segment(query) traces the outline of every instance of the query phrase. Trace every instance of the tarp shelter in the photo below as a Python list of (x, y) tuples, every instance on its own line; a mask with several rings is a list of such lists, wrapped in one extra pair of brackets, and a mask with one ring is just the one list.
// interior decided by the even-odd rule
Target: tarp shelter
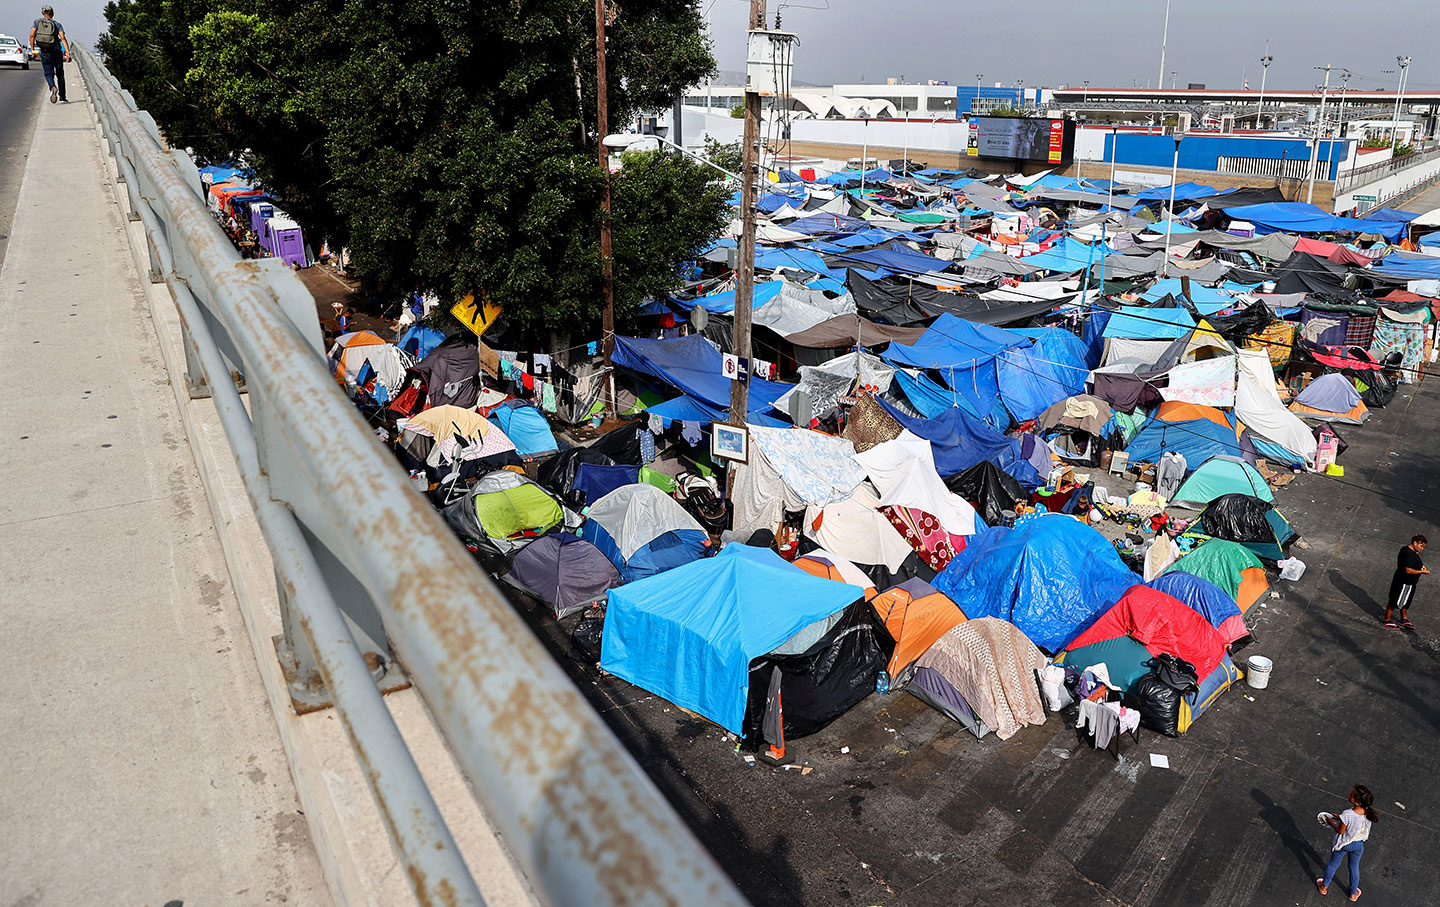
[(444, 340), (414, 367), (426, 380), (428, 402), (432, 405), (453, 404), (467, 409), (476, 406), (480, 392), (480, 357), (477, 341), (457, 335)]
[(801, 510), (810, 505), (821, 506), (848, 498), (864, 478), (864, 472), (851, 460), (855, 450), (848, 440), (805, 429), (770, 428), (752, 424), (748, 426), (749, 442), (748, 462), (736, 465), (733, 492), (733, 528), (744, 533), (761, 529), (776, 530), (786, 510)]
[(600, 665), (606, 671), (711, 720), (735, 734), (743, 734), (753, 661), (776, 650), (801, 631), (832, 616), (860, 598), (861, 589), (807, 575), (766, 549), (730, 544), (714, 558), (696, 561), (610, 591)]
[(932, 644), (916, 664), (915, 678), (906, 690), (958, 722), (980, 738), (993, 730), (1000, 740), (1008, 739), (1026, 725), (1044, 723), (1047, 714), (1033, 673), (1048, 662), (1036, 646), (1016, 625), (988, 616), (958, 624)]
[(410, 326), (401, 334), (397, 346), (417, 361), (424, 359), (446, 339), (446, 335), (440, 331), (418, 323)]
[(553, 606), (555, 618), (564, 617), (604, 598), (608, 590), (621, 584), (619, 573), (606, 557), (592, 544), (570, 533), (556, 532), (538, 538), (515, 554), (506, 580)]
[(1071, 646), (1081, 648), (1099, 642), (1127, 635), (1140, 642), (1154, 655), (1166, 653), (1176, 655), (1194, 665), (1200, 678), (1208, 676), (1218, 665), (1225, 652), (1225, 642), (1215, 628), (1201, 615), (1169, 595), (1152, 587), (1137, 584), (1126, 591), (1119, 601), (1072, 641)]
[(898, 438), (880, 444), (861, 454), (854, 454), (853, 459), (863, 469), (880, 493), (882, 506), (889, 505), (912, 508), (933, 515), (946, 532), (958, 536), (969, 536), (976, 531), (974, 508), (968, 502), (949, 491), (937, 472), (930, 442), (904, 430)]
[(1231, 596), (1242, 613), (1246, 611), (1267, 592), (1269, 588), (1263, 565), (1257, 556), (1237, 543), (1216, 539), (1212, 539), (1194, 549), (1165, 571), (1165, 575), (1174, 572), (1183, 572), (1207, 580)]
[(910, 677), (905, 672), (937, 640), (955, 626), (967, 619), (955, 604), (921, 579), (913, 578), (873, 596), (869, 603), (883, 623), (895, 646), (887, 667), (893, 690), (905, 684)]
[(992, 460), (1028, 487), (1039, 485), (1035, 470), (1022, 460), (1017, 441), (997, 431), (982, 420), (957, 407), (946, 409), (932, 419), (908, 415), (883, 398), (875, 398), (885, 411), (905, 430), (930, 441), (937, 471), (945, 478), (986, 460)]
[(794, 566), (811, 575), (855, 586), (863, 591), (863, 597), (868, 599), (876, 594), (874, 586), (867, 575), (855, 564), (824, 549), (815, 549), (795, 559)]
[(358, 331), (338, 335), (329, 352), (330, 368), (336, 379), (351, 388), (355, 387), (361, 372), (368, 363), (374, 371), (376, 380), (392, 392), (399, 387), (405, 377), (406, 361), (395, 346), (385, 341), (378, 335), (370, 331)]
[(882, 565), (892, 572), (899, 570), (904, 561), (912, 554), (912, 548), (879, 509), (881, 499), (869, 483), (861, 483), (849, 498), (821, 506), (812, 505), (806, 508), (803, 533), (828, 551), (857, 564)]
[(1266, 229), (1262, 232), (1315, 233), (1351, 232), (1379, 234), (1392, 243), (1403, 238), (1407, 231), (1407, 224), (1402, 222), (1365, 220), (1335, 216), (1314, 205), (1297, 202), (1278, 202), (1226, 208), (1227, 217), (1248, 221)]
[(1165, 573), (1148, 582), (1147, 585), (1174, 598), (1204, 617), (1219, 633), (1227, 645), (1250, 634), (1243, 620), (1242, 613), (1233, 596), (1207, 579), (1178, 570)]
[(1252, 495), (1266, 501), (1273, 501), (1273, 495), (1267, 483), (1257, 470), (1242, 459), (1226, 455), (1220, 455), (1211, 459), (1192, 472), (1173, 497), (1174, 504), (1205, 505), (1222, 495), (1235, 493)]
[(1197, 521), (1203, 533), (1211, 537), (1239, 543), (1263, 560), (1278, 561), (1285, 557), (1284, 548), (1299, 537), (1288, 522), (1270, 503), (1245, 494), (1228, 494), (1215, 499), (1200, 513)]
[[(617, 336), (612, 361), (614, 365), (642, 373), (678, 389), (701, 403), (721, 410), (728, 409), (731, 392), (731, 381), (723, 375), (723, 355), (700, 334), (669, 340), (646, 340)], [(752, 414), (764, 411), (793, 386), (752, 377), (749, 381), (748, 401)]]
[(497, 470), (481, 476), (464, 497), (446, 507), (442, 512), (447, 522), (459, 536), (471, 539), (501, 554), (511, 552), (563, 522), (569, 527), (578, 521), (553, 495), (525, 476), (509, 470)]
[(1023, 486), (1015, 479), (990, 461), (982, 461), (960, 473), (946, 479), (945, 484), (952, 491), (970, 503), (988, 526), (998, 526), (1002, 524), (1006, 510), (1013, 512), (1017, 502), (1028, 498)]
[(543, 413), (535, 405), (519, 400), (509, 400), (497, 407), (491, 415), (515, 445), (518, 455), (524, 459), (535, 459), (557, 453), (558, 446), (552, 430)]
[(1238, 350), (1237, 355), (1237, 379), (1234, 415), (1239, 418), (1254, 436), (1276, 445), (1293, 454), (1308, 464), (1313, 465), (1317, 449), (1317, 443), (1308, 426), (1286, 408), (1280, 400), (1275, 386), (1274, 375), (1268, 354), (1261, 350)]
[(1185, 308), (1157, 308), (1130, 306), (1121, 306), (1110, 318), (1102, 335), (1107, 338), (1130, 339), (1177, 339), (1187, 336), (1197, 323)]
[(974, 538), (931, 583), (970, 617), (1004, 617), (1020, 628), (1035, 644), (1053, 653), (1062, 649), (1098, 616), (1111, 607), (1140, 578), (1126, 567), (1111, 544), (1099, 532), (1069, 516), (1048, 513), (1012, 529), (992, 528)]
[(1368, 418), (1369, 412), (1351, 380), (1339, 373), (1330, 373), (1317, 377), (1299, 393), (1288, 409), (1300, 416), (1325, 421), (1332, 421), (1360, 425)]
[(587, 520), (579, 535), (600, 549), (628, 582), (664, 572), (703, 557), (710, 544), (709, 536), (695, 519), (671, 497), (653, 485), (637, 483), (616, 490), (592, 503), (586, 514)]
[(914, 344), (892, 343), (884, 358), (894, 363), (924, 369), (934, 369), (947, 373), (967, 370), (985, 362), (989, 362), (1006, 350), (1028, 344), (1028, 339), (997, 328), (975, 324), (951, 314), (947, 313), (940, 316)]

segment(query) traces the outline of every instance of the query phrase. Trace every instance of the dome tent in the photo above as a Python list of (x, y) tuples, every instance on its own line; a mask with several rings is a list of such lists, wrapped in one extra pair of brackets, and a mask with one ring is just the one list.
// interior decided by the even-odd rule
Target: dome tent
[(578, 517), (538, 484), (519, 473), (503, 469), (483, 475), (462, 498), (446, 507), (441, 513), (454, 531), (463, 538), (470, 538), (492, 553), (508, 554), (563, 522), (568, 528), (579, 524)]
[(1226, 455), (1218, 455), (1196, 469), (1177, 491), (1172, 499), (1177, 504), (1204, 505), (1223, 495), (1232, 493), (1248, 495), (1267, 502), (1273, 500), (1273, 494), (1265, 480), (1254, 467), (1239, 458)]
[(672, 569), (703, 557), (710, 544), (709, 536), (695, 519), (669, 496), (653, 485), (638, 483), (616, 489), (592, 504), (586, 514), (587, 519), (579, 534), (606, 555), (627, 583)]
[(1162, 576), (1175, 572), (1183, 572), (1206, 580), (1218, 587), (1233, 599), (1242, 613), (1248, 610), (1269, 588), (1262, 561), (1239, 543), (1218, 539), (1211, 539), (1198, 547), (1168, 568)]
[(510, 572), (503, 577), (508, 582), (552, 605), (557, 620), (603, 598), (608, 590), (621, 584), (619, 573), (606, 557), (593, 545), (570, 533), (556, 532), (537, 539), (515, 554)]

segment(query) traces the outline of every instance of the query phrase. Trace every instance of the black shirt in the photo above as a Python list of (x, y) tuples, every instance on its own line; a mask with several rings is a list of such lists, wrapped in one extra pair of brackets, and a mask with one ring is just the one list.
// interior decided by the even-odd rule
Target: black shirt
[(1422, 569), (1424, 565), (1419, 555), (1413, 548), (1407, 546), (1400, 549), (1397, 559), (1397, 567), (1393, 582), (1411, 585), (1415, 585), (1419, 578), (1419, 574), (1410, 574), (1406, 572), (1407, 568), (1417, 570)]

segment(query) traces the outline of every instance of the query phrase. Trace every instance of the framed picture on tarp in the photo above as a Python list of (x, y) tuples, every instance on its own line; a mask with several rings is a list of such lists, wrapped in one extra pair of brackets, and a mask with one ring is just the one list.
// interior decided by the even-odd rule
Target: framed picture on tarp
[(713, 458), (722, 459), (743, 464), (748, 463), (748, 430), (743, 426), (737, 426), (721, 422), (713, 422), (712, 430), (711, 454)]

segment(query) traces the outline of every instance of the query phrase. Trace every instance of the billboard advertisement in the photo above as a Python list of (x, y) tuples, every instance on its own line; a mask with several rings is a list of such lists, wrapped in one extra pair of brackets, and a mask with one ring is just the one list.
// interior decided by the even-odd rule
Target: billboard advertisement
[(1060, 119), (1009, 117), (976, 117), (971, 120), (967, 156), (1042, 162), (1052, 164), (1067, 164), (1073, 159), (1074, 139), (1074, 122)]

